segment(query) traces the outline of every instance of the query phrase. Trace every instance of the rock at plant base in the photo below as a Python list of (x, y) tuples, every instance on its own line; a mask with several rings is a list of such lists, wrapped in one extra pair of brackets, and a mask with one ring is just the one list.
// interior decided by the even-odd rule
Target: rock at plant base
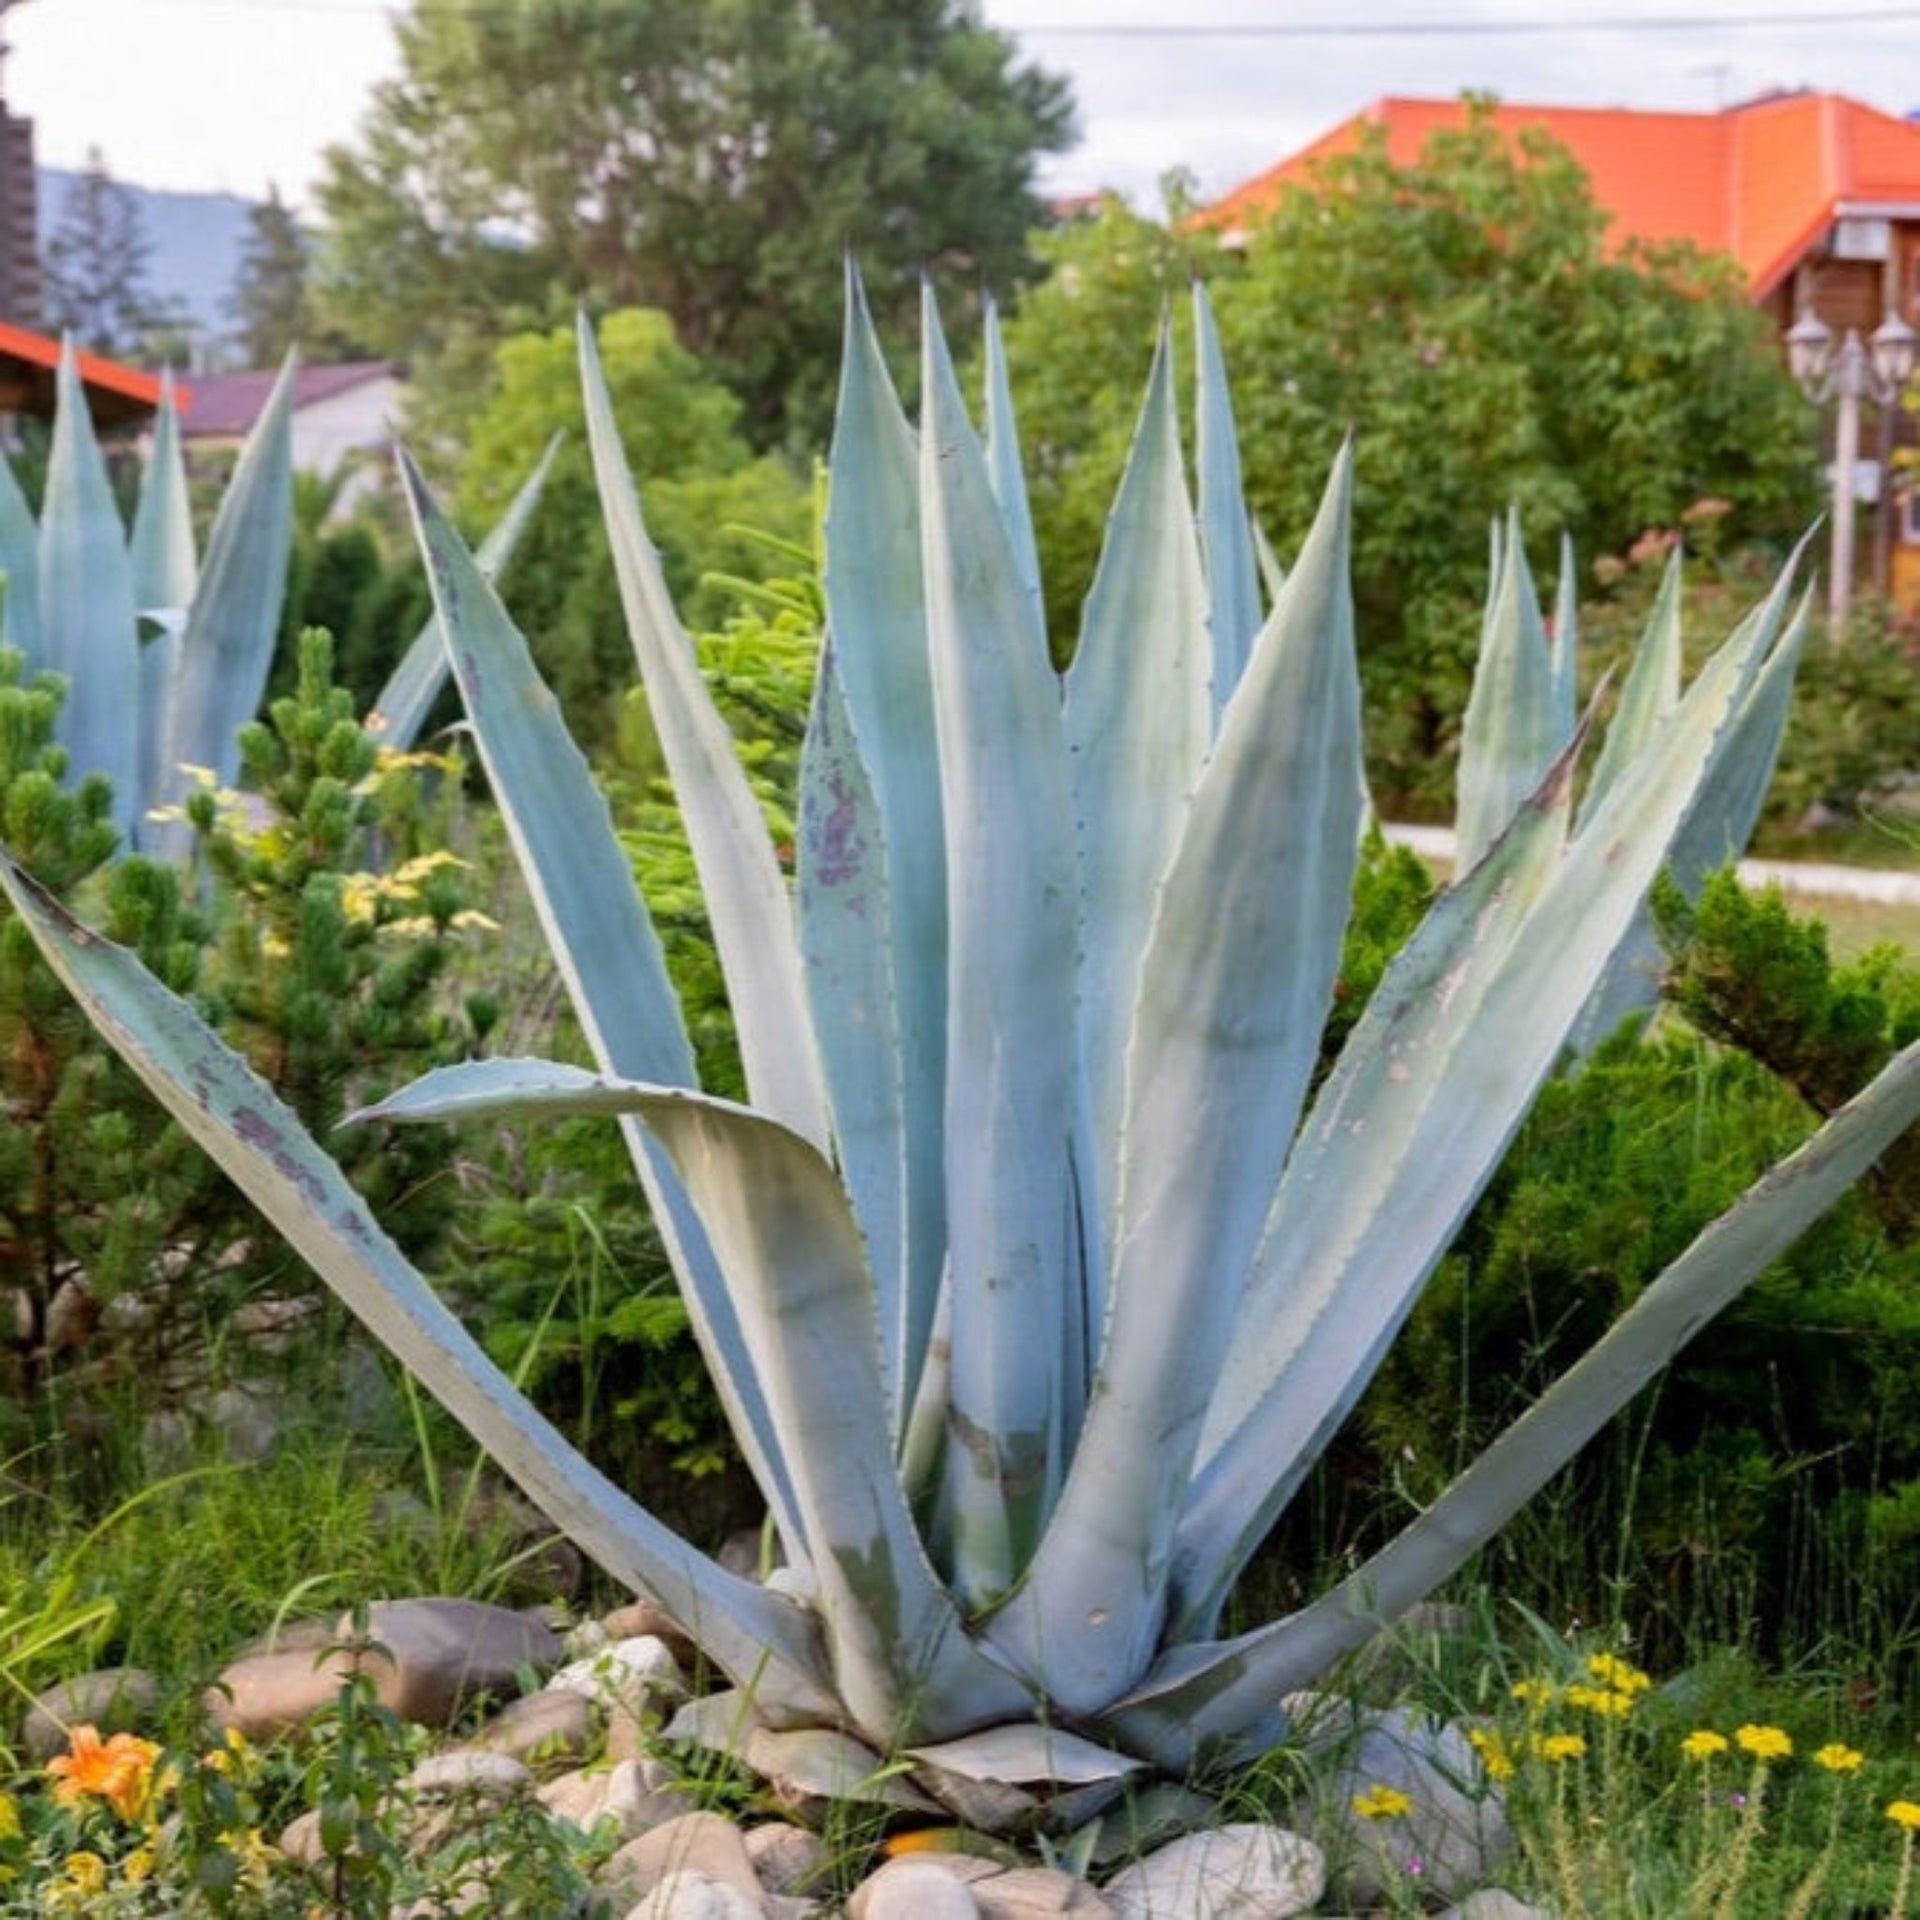
[(1434, 1920), (1554, 1920), (1550, 1912), (1522, 1901), (1501, 1889), (1489, 1888), (1474, 1893), (1461, 1903), (1436, 1916)]
[[(463, 1599), (428, 1597), (379, 1602), (368, 1608), (364, 1636), (372, 1644), (364, 1659), (378, 1702), (403, 1719), (430, 1727), (445, 1727), (465, 1703), (480, 1697), (511, 1699), (523, 1692), (522, 1673), (551, 1669), (561, 1658), (561, 1642), (549, 1626), (507, 1609)], [(338, 1625), (343, 1637), (356, 1632), (350, 1615)]]
[(658, 1606), (646, 1600), (634, 1600), (603, 1615), (598, 1623), (604, 1634), (604, 1643), (643, 1637), (657, 1638), (666, 1644), (683, 1670), (694, 1668), (700, 1657), (696, 1643)]
[(321, 1835), (320, 1811), (315, 1807), (301, 1813), (281, 1831), (276, 1844), (279, 1851), (290, 1861), (309, 1867), (317, 1865), (324, 1857)]
[(1063, 1871), (1044, 1867), (1023, 1867), (999, 1871), (972, 1883), (970, 1889), (984, 1920), (1047, 1920), (1054, 1915), (1068, 1920), (1113, 1920), (1114, 1908), (1095, 1888)]
[(1324, 1855), (1305, 1837), (1273, 1826), (1244, 1822), (1193, 1834), (1162, 1848), (1118, 1874), (1102, 1891), (1114, 1920), (1275, 1920), (1309, 1911), (1321, 1897), (1326, 1879)]
[[(1428, 1719), (1409, 1709), (1356, 1709), (1351, 1703), (1318, 1695), (1291, 1697), (1287, 1703), (1299, 1743), (1312, 1762), (1313, 1796), (1294, 1810), (1295, 1823), (1325, 1848), (1346, 1898), (1361, 1906), (1405, 1891), (1411, 1876), (1431, 1899), (1457, 1900), (1490, 1883), (1511, 1842), (1503, 1799), (1460, 1728)], [(1368, 1820), (1355, 1813), (1353, 1800), (1384, 1786), (1403, 1794), (1413, 1803), (1406, 1816)]]
[(468, 1749), (450, 1749), (428, 1756), (413, 1769), (404, 1782), (406, 1789), (421, 1797), (505, 1799), (531, 1788), (532, 1776), (524, 1765), (508, 1755)]
[(615, 1853), (597, 1875), (597, 1889), (610, 1896), (616, 1910), (623, 1912), (655, 1890), (669, 1875), (694, 1875), (730, 1888), (752, 1903), (755, 1916), (764, 1912), (763, 1891), (741, 1832), (729, 1821), (711, 1812), (692, 1812), (641, 1833)]
[(805, 1827), (782, 1821), (770, 1821), (746, 1830), (744, 1837), (747, 1850), (761, 1884), (771, 1893), (782, 1895), (806, 1895), (822, 1882), (828, 1866), (828, 1852), (820, 1837)]
[(542, 1690), (512, 1702), (486, 1722), (466, 1743), (469, 1748), (510, 1756), (529, 1765), (555, 1761), (575, 1765), (586, 1755), (593, 1738), (593, 1708), (584, 1695), (567, 1690)]
[(626, 1920), (765, 1920), (766, 1909), (758, 1897), (749, 1897), (727, 1883), (713, 1880), (698, 1872), (680, 1870), (665, 1877), (626, 1914)]
[(603, 1821), (612, 1821), (617, 1841), (624, 1841), (697, 1810), (692, 1797), (667, 1768), (655, 1759), (647, 1758), (569, 1772), (538, 1790), (537, 1798), (549, 1813), (587, 1831)]
[(847, 1904), (848, 1920), (983, 1920), (982, 1911), (969, 1882), (973, 1869), (995, 1870), (995, 1863), (966, 1856), (945, 1855), (890, 1862), (859, 1884)]
[(70, 1727), (84, 1723), (105, 1734), (122, 1731), (136, 1732), (149, 1722), (157, 1704), (159, 1688), (153, 1675), (143, 1669), (122, 1666), (91, 1671), (52, 1686), (35, 1697), (28, 1709), (20, 1737), (28, 1757), (38, 1764), (68, 1751)]
[(641, 1725), (660, 1718), (687, 1693), (686, 1682), (679, 1663), (664, 1640), (646, 1635), (611, 1642), (580, 1658), (573, 1659), (547, 1679), (547, 1690), (566, 1690), (587, 1698), (611, 1721), (622, 1720)]
[(272, 1741), (292, 1731), (335, 1702), (342, 1686), (354, 1675), (354, 1656), (337, 1648), (313, 1650), (302, 1648), (240, 1656), (226, 1665), (202, 1699), (210, 1720), (221, 1730), (235, 1730), (255, 1742)]

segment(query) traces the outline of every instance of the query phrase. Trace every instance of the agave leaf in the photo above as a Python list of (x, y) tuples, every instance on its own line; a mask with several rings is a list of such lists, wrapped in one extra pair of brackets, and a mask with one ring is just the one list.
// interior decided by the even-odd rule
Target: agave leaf
[[(928, 1345), (946, 1256), (945, 1098), (947, 1030), (947, 875), (938, 748), (924, 607), (916, 440), (892, 389), (857, 279), (849, 264), (843, 373), (830, 461), (824, 585), (834, 665), (860, 757), (886, 825), (887, 922), (877, 935), (889, 948), (898, 998), (898, 1075), (902, 1115), (899, 1159), (906, 1244), (899, 1305), (900, 1355), (896, 1370), (903, 1398), (911, 1400)], [(823, 1052), (835, 1044), (833, 1019), (816, 1007)], [(853, 1187), (872, 1244), (883, 1230), (863, 1212), (875, 1200)], [(844, 1060), (828, 1069), (830, 1096), (851, 1068)], [(798, 903), (802, 920), (813, 908), (805, 887)], [(871, 1070), (886, 1075), (886, 1062), (875, 1058)]]
[[(1203, 1462), (1221, 1449), (1235, 1411), (1281, 1398), (1303, 1329), (1330, 1298), (1357, 1284), (1371, 1223), (1388, 1211), (1423, 1118), (1447, 1077), (1454, 1048), (1550, 880), (1565, 844), (1579, 741), (1572, 743), (1485, 857), (1444, 893), (1387, 971), (1307, 1115), (1276, 1196), (1203, 1434)], [(1239, 1466), (1258, 1483), (1260, 1517), (1287, 1499), (1308, 1464), (1248, 1453), (1202, 1467), (1182, 1520), (1174, 1575), (1175, 1635), (1207, 1631), (1241, 1563), (1221, 1513), (1223, 1506), (1240, 1522), (1249, 1500)]]
[(1459, 762), (1456, 822), (1458, 871), (1470, 870), (1502, 832), (1566, 744), (1568, 728), (1562, 721), (1559, 690), (1550, 644), (1541, 619), (1516, 512), (1512, 513), (1502, 548), (1502, 562), (1483, 634), (1483, 644), (1464, 718)]
[(730, 1574), (679, 1539), (583, 1460), (538, 1416), (382, 1232), (357, 1194), (266, 1084), (130, 954), (89, 931), (0, 851), (0, 883), (47, 959), (97, 1027), (188, 1135), (204, 1148), (387, 1349), (408, 1368), (557, 1525), (613, 1576), (653, 1595), (740, 1685), (753, 1687), (762, 1713), (815, 1715), (835, 1710), (821, 1655), (800, 1612), (765, 1590)]
[[(369, 729), (379, 734), (382, 744), (403, 751), (411, 749), (450, 671), (448, 651), (436, 616), (425, 623), (377, 697), (366, 721)], [(537, 504), (565, 435), (556, 433), (549, 441), (541, 459), (474, 555), (481, 577), (493, 582), (507, 565)]]
[(1264, 530), (1256, 520), (1251, 526), (1259, 575), (1268, 603), (1276, 601), (1285, 583), (1286, 572)]
[(135, 606), (148, 630), (140, 636), (140, 776), (135, 819), (143, 818), (148, 804), (158, 799), (166, 783), (166, 726), (177, 674), (181, 633), (197, 585), (198, 569), (188, 491), (170, 373), (163, 373), (160, 405), (130, 540), (130, 559)]
[(360, 1118), (393, 1120), (538, 1112), (638, 1114), (672, 1158), (726, 1273), (792, 1478), (807, 1537), (838, 1691), (860, 1726), (876, 1739), (953, 1731), (1032, 1709), (1027, 1691), (965, 1639), (951, 1601), (928, 1565), (896, 1474), (881, 1375), (873, 1296), (859, 1231), (835, 1173), (809, 1143), (764, 1115), (696, 1094), (591, 1075), (545, 1062), (496, 1060), (437, 1070)]
[[(1674, 842), (1668, 865), (1688, 897), (1696, 896), (1706, 875), (1737, 859), (1752, 836), (1771, 779), (1790, 710), (1793, 682), (1810, 619), (1811, 605), (1807, 597), (1777, 643), (1771, 638), (1786, 607), (1785, 590), (1797, 570), (1798, 548), (1766, 602), (1748, 617), (1761, 634), (1765, 660), (1717, 745), (1712, 762)], [(1574, 1039), (1582, 1054), (1633, 1016), (1650, 1010), (1656, 1001), (1666, 958), (1645, 907), (1583, 1013)]]
[(1572, 736), (1578, 717), (1578, 578), (1575, 554), (1571, 536), (1563, 531), (1560, 542), (1558, 576), (1550, 646), (1556, 701), (1556, 728), (1562, 742)]
[(828, 1138), (826, 1108), (791, 908), (764, 815), (740, 764), (730, 733), (699, 673), (693, 647), (671, 604), (658, 555), (646, 531), (590, 327), (583, 315), (577, 328), (589, 440), (623, 605), (652, 715), (697, 865), (715, 943), (725, 972), (743, 1067), (755, 1106), (825, 1149)]
[(1143, 1763), (1065, 1731), (1031, 1721), (992, 1727), (956, 1740), (908, 1749), (904, 1757), (914, 1762), (916, 1774), (970, 1829), (1001, 1834), (1044, 1817), (1051, 1828), (1071, 1827), (1095, 1816), (1124, 1792), (1128, 1781), (1144, 1771)]
[(1163, 324), (1135, 437), (1114, 507), (1067, 683), (1065, 720), (1078, 820), (1082, 926), (1080, 987), (1082, 1054), (1089, 1080), (1101, 1208), (1111, 1204), (1121, 1127), (1125, 1055), (1140, 969), (1159, 885), (1184, 817), (1185, 802), (1205, 760), (1213, 729), (1207, 590), (1182, 466), (1169, 329)]
[(843, 1180), (866, 1239), (881, 1340), (882, 1372), (897, 1446), (907, 1419), (906, 1371), (923, 1344), (910, 1324), (906, 1273), (907, 1195), (899, 992), (889, 934), (893, 919), (884, 826), (847, 712), (832, 644), (821, 654), (801, 771), (796, 867), (803, 955), (834, 1122), (834, 1138)]
[(4, 621), (0, 625), (0, 640), (19, 651), (29, 672), (40, 665), (38, 562), (40, 531), (8, 459), (0, 450), (0, 572), (4, 572), (6, 587)]
[[(487, 775), (548, 942), (589, 1045), (607, 1072), (660, 1084), (695, 1084), (694, 1059), (656, 936), (600, 792), (539, 676), (524, 640), (429, 495), (417, 468), (403, 452), (400, 463), (448, 652)], [(731, 1302), (686, 1197), (636, 1125), (626, 1125), (627, 1143), (678, 1276), (695, 1333), (750, 1470), (768, 1499), (792, 1563), (805, 1567), (808, 1557), (789, 1481)]]
[(1056, 1514), (1022, 1589), (990, 1629), (997, 1644), (1047, 1679), (1049, 1697), (1071, 1712), (1091, 1711), (1122, 1692), (1147, 1665), (1161, 1625), (1173, 1533), (1215, 1375), (1316, 1059), (1337, 972), (1358, 849), (1361, 796), (1359, 694), (1347, 569), (1352, 463), (1343, 448), (1299, 560), (1227, 710), (1162, 885), (1143, 962), (1129, 1052), (1114, 1216), (1108, 1330), (1087, 1420)]
[(952, 1427), (969, 1438), (946, 1454), (955, 1584), (966, 1602), (977, 1605), (1004, 1590), (1035, 1545), (1062, 1471), (1067, 1383), (1061, 1335), (1080, 1290), (1079, 1222), (1070, 1145), (1076, 1120), (1072, 813), (1056, 676), (956, 383), (929, 291), (923, 298), (924, 338), (921, 512), (926, 603), (948, 855), (950, 1013), (945, 1134), (967, 1148), (949, 1156), (948, 1222), (953, 1294)]
[(42, 509), (38, 558), (40, 663), (64, 675), (69, 686), (57, 729), (75, 775), (104, 774), (113, 784), (113, 819), (127, 841), (133, 836), (139, 769), (139, 668), (132, 580), (123, 527), (91, 420), (71, 341), (64, 342), (57, 377), (57, 408)]
[(1692, 1338), (1837, 1200), (1920, 1116), (1920, 1042), (1903, 1052), (1793, 1154), (1766, 1173), (1656, 1280), (1598, 1343), (1397, 1537), (1325, 1597), (1281, 1621), (1217, 1648), (1188, 1648), (1104, 1720), (1110, 1732), (1176, 1770), (1189, 1765), (1198, 1746), (1267, 1719), (1272, 1701), (1309, 1680), (1454, 1573)]
[(1462, 1007), (1439, 1074), (1408, 1082), (1420, 1103), (1389, 1206), (1360, 1211), (1340, 1239), (1352, 1249), (1307, 1280), (1294, 1277), (1279, 1223), (1264, 1242), (1212, 1408), (1192, 1515), (1182, 1528), (1181, 1561), (1201, 1571), (1189, 1591), (1218, 1593), (1243, 1564), (1293, 1482), (1286, 1464), (1315, 1458), (1369, 1380), (1427, 1276), (1490, 1176), (1606, 966), (1624, 938), (1711, 763), (1715, 743), (1745, 695), (1761, 634), (1745, 622), (1704, 668), (1670, 720), (1579, 834), (1482, 996)]
[(239, 770), (238, 731), (255, 716), (266, 686), (279, 625), (292, 538), (291, 413), (296, 362), (290, 353), (246, 444), (217, 515), (181, 639), (175, 686), (164, 730), (165, 782), (155, 797), (180, 793), (182, 763), (213, 769), (220, 785), (232, 785)]
[(1218, 334), (1204, 284), (1196, 279), (1193, 289), (1196, 367), (1196, 462), (1198, 478), (1198, 523), (1209, 591), (1213, 701), (1216, 714), (1223, 713), (1245, 669), (1255, 637), (1263, 625), (1258, 562), (1245, 501), (1237, 439)]
[(985, 454), (994, 495), (1000, 506), (1019, 574), (1033, 597), (1037, 611), (1041, 606), (1041, 571), (1027, 487), (1025, 480), (997, 304), (989, 294), (984, 301), (985, 365)]
[(130, 561), (137, 607), (184, 609), (191, 601), (197, 581), (198, 563), (171, 374), (162, 374), (160, 402), (130, 538)]
[(1582, 810), (1583, 818), (1593, 810), (1679, 702), (1682, 670), (1682, 551), (1676, 546), (1669, 556), (1657, 594), (1589, 784)]

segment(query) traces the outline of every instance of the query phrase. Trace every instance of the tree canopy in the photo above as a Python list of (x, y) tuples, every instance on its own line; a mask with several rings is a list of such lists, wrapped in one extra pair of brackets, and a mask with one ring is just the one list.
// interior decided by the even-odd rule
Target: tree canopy
[(1150, 222), (1117, 204), (1042, 243), (1053, 274), (1026, 298), (1006, 331), (1058, 639), (1068, 635), (1092, 566), (1158, 316), (1195, 270), (1207, 276), (1233, 380), (1250, 503), (1283, 559), (1304, 532), (1340, 437), (1356, 434), (1355, 578), (1375, 780), (1386, 798), (1431, 796), (1463, 702), (1478, 625), (1489, 519), (1514, 502), (1542, 563), (1563, 527), (1586, 562), (1625, 549), (1648, 527), (1675, 528), (1701, 503), (1726, 503), (1715, 538), (1738, 541), (1797, 533), (1818, 506), (1803, 404), (1731, 265), (1684, 249), (1608, 251), (1604, 215), (1574, 157), (1543, 136), (1510, 145), (1485, 114), (1470, 112), (1463, 127), (1435, 135), (1415, 165), (1395, 165), (1378, 137), (1323, 167), (1311, 191), (1295, 186), (1233, 252), (1187, 221)]
[(923, 265), (1006, 286), (1027, 268), (1026, 237), (1042, 212), (1032, 186), (1036, 156), (1069, 142), (1072, 112), (1063, 81), (1016, 60), (1014, 45), (955, 0), (505, 0), (479, 9), (417, 3), (397, 21), (402, 73), (378, 89), (356, 145), (332, 150), (319, 197), (330, 230), (320, 289), (324, 317), (384, 355), (421, 361), (455, 343), (489, 344), (512, 330), (562, 323), (579, 304), (594, 312), (645, 305), (668, 313), (681, 340), (743, 398), (746, 428), (758, 444), (820, 436), (829, 417), (841, 319), (839, 257), (854, 248), (878, 309), (904, 309)]
[(84, 170), (67, 185), (58, 219), (46, 236), (42, 253), (48, 320), (55, 329), (70, 334), (81, 348), (123, 358), (137, 352), (151, 329), (167, 320), (153, 295), (148, 276), (152, 249), (136, 199), (111, 174), (98, 148), (90, 150)]

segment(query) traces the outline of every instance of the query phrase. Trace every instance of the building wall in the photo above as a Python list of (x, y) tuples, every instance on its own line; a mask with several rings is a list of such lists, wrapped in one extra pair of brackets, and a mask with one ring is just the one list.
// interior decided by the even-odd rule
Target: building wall
[(370, 380), (327, 398), (298, 408), (292, 417), (292, 458), (296, 468), (329, 475), (354, 456), (377, 470), (371, 475), (356, 474), (347, 491), (354, 494), (383, 477), (379, 471), (392, 444), (399, 410), (401, 388), (398, 379), (389, 375)]
[(11, 115), (0, 102), (0, 320), (37, 330), (44, 316), (37, 239), (37, 202), (32, 121)]

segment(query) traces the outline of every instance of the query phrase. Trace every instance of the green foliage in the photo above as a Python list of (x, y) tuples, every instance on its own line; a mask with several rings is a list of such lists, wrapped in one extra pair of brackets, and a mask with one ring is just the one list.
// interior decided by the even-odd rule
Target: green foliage
[[(797, 0), (633, 0), (619, 7), (582, 8), (570, 0), (515, 0), (481, 9), (413, 6), (397, 18), (400, 76), (380, 85), (356, 146), (333, 149), (319, 195), (329, 234), (318, 287), (322, 313), (381, 353), (445, 371), (450, 358), (468, 369), (505, 333), (563, 323), (577, 305), (597, 312), (655, 303), (743, 400), (755, 444), (814, 444), (828, 425), (840, 322), (837, 298), (819, 264), (854, 246), (891, 316), (910, 313), (921, 268), (946, 268), (969, 284), (1012, 284), (1027, 267), (1026, 236), (1043, 212), (1032, 181), (1036, 156), (1067, 144), (1071, 113), (1063, 81), (1018, 61), (1012, 40), (951, 0), (801, 6)], [(450, 401), (462, 387), (428, 378)]]
[[(16, 656), (0, 655), (0, 812), (9, 841), (50, 889), (91, 903), (113, 937), (132, 944), (174, 989), (189, 993), (316, 1127), (433, 1061), (461, 1056), (487, 1021), (484, 1003), (455, 1019), (443, 1009), (442, 977), (466, 907), (456, 862), (416, 851), (434, 823), (420, 810), (415, 768), (382, 765), (328, 676), (329, 644), (318, 634), (305, 644), (301, 688), (245, 734), (244, 757), (261, 794), (257, 816), (205, 789), (190, 802), (203, 860), (191, 888), (181, 870), (137, 855), (108, 864), (116, 843), (102, 781), (64, 790), (64, 756), (51, 740), (60, 697), (51, 676), (20, 686)], [(0, 927), (0, 1075), (10, 1123), (0, 1138), (0, 1277), (15, 1305), (3, 1351), (9, 1444), (28, 1442), (61, 1418), (75, 1437), (101, 1443), (117, 1397), (132, 1393), (149, 1413), (208, 1392), (231, 1313), (253, 1295), (305, 1290), (277, 1253), (258, 1244), (251, 1211), (82, 1023), (11, 915)], [(400, 1237), (424, 1249), (442, 1235), (454, 1205), (441, 1158), (425, 1139), (396, 1153), (355, 1149), (355, 1174), (384, 1198)]]
[(1884, 607), (1869, 604), (1859, 609), (1842, 645), (1817, 647), (1808, 654), (1797, 688), (1795, 709), (1769, 805), (1771, 813), (1788, 829), (1847, 821), (1884, 807), (1912, 808), (1915, 783), (1920, 780), (1920, 625), (1893, 620)]
[(1477, 629), (1488, 518), (1515, 501), (1528, 539), (1542, 544), (1565, 528), (1583, 554), (1620, 552), (1646, 527), (1673, 527), (1696, 501), (1730, 502), (1722, 537), (1734, 542), (1798, 531), (1817, 501), (1802, 402), (1756, 313), (1724, 264), (1669, 250), (1606, 254), (1602, 217), (1572, 156), (1543, 138), (1523, 137), (1517, 151), (1480, 115), (1435, 135), (1416, 164), (1395, 166), (1377, 138), (1324, 165), (1314, 190), (1291, 189), (1233, 258), (1211, 253), (1204, 233), (1172, 234), (1114, 204), (1044, 243), (1051, 277), (1026, 297), (1006, 333), (1022, 414), (1056, 644), (1070, 630), (1070, 592), (1086, 574), (1125, 441), (1111, 398), (1139, 374), (1165, 292), (1195, 259), (1205, 269), (1235, 380), (1249, 503), (1285, 562), (1306, 528), (1323, 464), (1350, 429), (1357, 437), (1355, 586), (1369, 716), (1369, 770), (1383, 807), (1441, 812)]
[[(544, 670), (582, 734), (603, 739), (613, 723), (605, 691), (631, 681), (632, 667), (588, 450), (570, 329), (513, 336), (496, 350), (494, 394), (472, 424), (460, 495), (468, 517), (481, 524), (496, 520), (525, 478), (525, 451), (563, 430), (567, 437), (546, 484), (539, 513), (523, 538), (503, 585), (527, 631), (537, 636)], [(598, 328), (606, 372), (672, 587), (695, 625), (717, 623), (730, 597), (725, 586), (700, 586), (708, 571), (755, 577), (767, 570), (766, 548), (742, 527), (796, 539), (807, 531), (807, 493), (786, 466), (771, 457), (754, 457), (741, 433), (741, 404), (678, 343), (669, 316), (648, 308), (611, 313)]]
[[(1727, 875), (1712, 877), (1693, 908), (1668, 884), (1656, 895), (1661, 931), (1672, 953), (1668, 993), (1693, 1027), (1609, 1042), (1582, 1072), (1549, 1086), (1363, 1404), (1354, 1438), (1422, 1500), (1598, 1336), (1692, 1237), (1920, 1031), (1920, 974), (1887, 948), (1835, 967), (1819, 921), (1790, 914), (1777, 893), (1753, 897)], [(1905, 1618), (1920, 1545), (1920, 1242), (1920, 1134), (1908, 1133), (1851, 1199), (1806, 1236), (1721, 1318), (1712, 1341), (1681, 1356), (1637, 1416), (1634, 1436), (1571, 1471), (1557, 1546), (1545, 1528), (1494, 1554), (1502, 1586), (1545, 1607), (1590, 1618), (1612, 1606), (1643, 1620), (1670, 1655), (1691, 1629), (1758, 1634), (1775, 1653), (1799, 1655), (1829, 1633), (1888, 1634)]]

